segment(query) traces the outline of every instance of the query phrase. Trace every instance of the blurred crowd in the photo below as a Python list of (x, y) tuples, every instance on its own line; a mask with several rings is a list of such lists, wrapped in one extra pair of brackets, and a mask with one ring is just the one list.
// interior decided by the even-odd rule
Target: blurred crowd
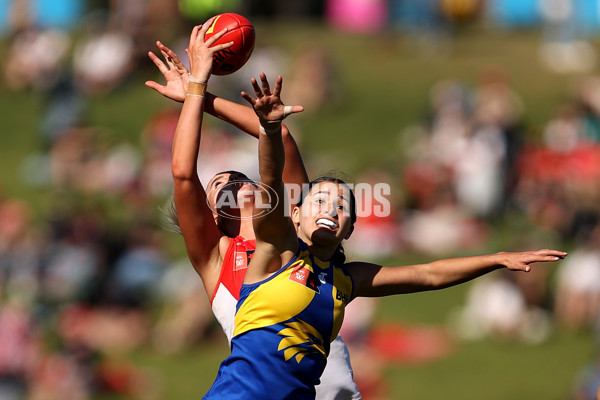
[[(423, 0), (418, 2), (341, 0), (296, 2), (258, 1), (60, 0), (49, 6), (42, 1), (16, 0), (0, 3), (0, 29), (6, 49), (2, 67), (2, 90), (37, 93), (44, 99), (38, 130), (40, 144), (18, 167), (24, 184), (54, 192), (52, 198), (41, 212), (24, 200), (0, 191), (0, 399), (90, 399), (105, 393), (128, 398), (149, 399), (161, 397), (160, 372), (140, 368), (128, 360), (127, 353), (144, 346), (168, 353), (186, 350), (211, 334), (216, 327), (201, 284), (185, 257), (172, 255), (158, 205), (166, 203), (171, 191), (170, 150), (179, 110), (169, 105), (150, 116), (139, 132), (140, 145), (106, 140), (103, 126), (91, 126), (85, 121), (90, 99), (111, 93), (153, 66), (146, 59), (157, 37), (172, 43), (181, 55), (190, 25), (218, 12), (233, 11), (266, 19), (286, 15), (324, 19), (336, 29), (367, 34), (391, 26), (432, 46), (458, 26), (486, 16), (501, 27), (543, 26), (546, 33), (540, 56), (569, 60), (551, 65), (556, 72), (582, 73), (570, 90), (571, 97), (549, 117), (536, 141), (523, 121), (528, 108), (503, 71), (494, 67), (482, 72), (476, 85), (443, 79), (431, 88), (427, 117), (402, 131), (402, 163), (395, 172), (374, 167), (354, 178), (357, 183), (386, 182), (399, 187), (389, 215), (361, 217), (348, 246), (349, 256), (395, 258), (407, 252), (436, 257), (475, 251), (490, 245), (495, 225), (511, 221), (510, 249), (526, 249), (551, 243), (568, 243), (570, 255), (555, 271), (539, 268), (527, 274), (494, 273), (471, 284), (464, 305), (449, 316), (451, 329), (462, 341), (490, 337), (536, 344), (548, 339), (555, 327), (600, 332), (600, 77), (586, 73), (596, 64), (585, 42), (596, 28), (595, 21), (582, 22), (581, 2), (538, 0), (545, 7), (531, 8), (531, 1)], [(290, 69), (287, 91), (305, 107), (338, 101), (341, 85), (333, 61), (318, 47), (307, 48), (292, 60), (277, 48), (257, 48), (246, 68), (249, 74)], [(253, 140), (211, 118), (203, 134), (201, 178), (205, 183), (214, 173), (234, 167), (257, 179), (257, 162)], [(367, 348), (377, 303), (364, 300), (349, 310), (343, 333), (358, 361), (357, 380), (373, 400), (382, 391), (381, 368)], [(600, 379), (598, 360), (590, 360), (574, 387), (572, 399), (583, 400)], [(240, 93), (234, 75), (227, 81), (210, 82), (217, 94)], [(305, 90), (308, 76), (320, 90)], [(295, 125), (293, 130), (301, 143), (301, 132)]]
[[(575, 79), (568, 98), (544, 124), (538, 140), (533, 139), (522, 120), (527, 106), (513, 89), (504, 73), (495, 67), (482, 72), (475, 87), (457, 81), (440, 81), (431, 89), (430, 113), (427, 119), (403, 132), (407, 160), (403, 168), (405, 203), (401, 224), (404, 243), (410, 250), (439, 255), (451, 253), (456, 249), (480, 248), (491, 241), (494, 227), (508, 223), (511, 237), (503, 241), (514, 250), (548, 247), (548, 242), (570, 246), (570, 256), (555, 269), (537, 268), (526, 274), (516, 274), (501, 270), (476, 280), (470, 285), (464, 305), (450, 316), (450, 326), (459, 339), (472, 340), (488, 337), (534, 344), (544, 342), (556, 327), (575, 331), (591, 331), (600, 340), (600, 185), (600, 96), (600, 76), (582, 76)], [(583, 369), (572, 392), (573, 399), (594, 399), (600, 380), (596, 359)]]

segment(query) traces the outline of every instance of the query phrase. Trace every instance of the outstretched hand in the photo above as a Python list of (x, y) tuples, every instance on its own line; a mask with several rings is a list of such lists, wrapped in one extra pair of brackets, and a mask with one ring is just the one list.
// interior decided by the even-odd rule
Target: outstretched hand
[(262, 123), (280, 122), (289, 115), (295, 113), (301, 112), (305, 109), (300, 105), (292, 106), (285, 106), (280, 97), (282, 86), (282, 77), (278, 76), (276, 80), (275, 86), (272, 93), (269, 83), (265, 74), (261, 72), (259, 76), (262, 84), (262, 89), (255, 78), (251, 78), (251, 83), (255, 93), (256, 99), (245, 92), (241, 92), (242, 97), (251, 105)]
[(166, 80), (166, 84), (162, 85), (154, 81), (146, 81), (145, 85), (155, 90), (159, 93), (168, 98), (180, 102), (184, 102), (188, 85), (188, 70), (180, 60), (176, 53), (159, 41), (155, 42), (165, 60), (166, 64), (156, 55), (152, 51), (148, 52), (148, 56), (155, 64)]
[[(159, 93), (166, 97), (179, 102), (183, 102), (186, 98), (186, 94), (189, 82), (189, 71), (181, 61), (176, 53), (159, 41), (155, 42), (165, 60), (165, 63), (153, 52), (148, 52), (148, 56), (155, 64), (166, 80), (166, 84), (162, 85), (155, 81), (146, 81), (145, 85), (155, 90)], [(194, 27), (190, 36), (189, 46), (186, 50), (190, 59), (192, 74), (198, 79), (202, 81), (207, 81), (211, 72), (214, 53), (231, 46), (233, 42), (226, 43), (214, 46), (212, 45), (227, 32), (227, 28), (221, 31), (204, 41), (205, 34), (213, 22), (213, 17), (204, 24)]]
[(190, 62), (190, 72), (193, 77), (200, 81), (207, 82), (210, 76), (212, 70), (214, 54), (233, 45), (234, 41), (216, 45), (214, 44), (228, 31), (227, 27), (205, 40), (205, 34), (212, 25), (215, 17), (212, 17), (202, 25), (195, 26), (191, 32), (189, 44), (187, 51)]
[(531, 268), (530, 264), (538, 262), (550, 262), (557, 261), (566, 257), (567, 253), (562, 251), (546, 249), (541, 250), (510, 253), (499, 253), (500, 256), (505, 257), (501, 264), (512, 270), (529, 272)]

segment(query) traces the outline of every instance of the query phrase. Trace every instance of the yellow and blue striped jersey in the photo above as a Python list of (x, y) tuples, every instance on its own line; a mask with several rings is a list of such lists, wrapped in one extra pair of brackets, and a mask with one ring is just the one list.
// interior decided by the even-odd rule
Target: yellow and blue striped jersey
[(345, 307), (353, 296), (353, 281), (343, 266), (336, 266), (330, 261), (322, 261), (312, 255), (305, 244), (299, 239), (299, 250), (292, 260), (269, 278), (257, 283), (242, 286), (236, 312), (234, 333), (232, 341), (232, 354), (221, 364), (217, 379), (204, 399), (314, 399), (316, 386), (325, 367), (330, 344), (337, 336), (343, 320)]

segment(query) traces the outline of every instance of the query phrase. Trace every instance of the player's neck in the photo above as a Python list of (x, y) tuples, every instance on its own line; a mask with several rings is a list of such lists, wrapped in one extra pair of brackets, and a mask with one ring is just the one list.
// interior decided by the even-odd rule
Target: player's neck
[(321, 260), (325, 261), (330, 260), (333, 256), (337, 248), (337, 245), (318, 243), (320, 244), (315, 243), (312, 239), (299, 229), (298, 233), (298, 237), (308, 246), (310, 252), (315, 256)]
[(242, 220), (239, 227), (239, 231), (238, 235), (248, 240), (251, 240), (255, 239), (255, 234), (252, 221), (251, 219), (246, 219), (248, 220)]
[(222, 219), (219, 223), (219, 229), (227, 236), (232, 238), (240, 236), (247, 240), (251, 240), (255, 239), (255, 235), (251, 219), (242, 219), (238, 220), (230, 219)]

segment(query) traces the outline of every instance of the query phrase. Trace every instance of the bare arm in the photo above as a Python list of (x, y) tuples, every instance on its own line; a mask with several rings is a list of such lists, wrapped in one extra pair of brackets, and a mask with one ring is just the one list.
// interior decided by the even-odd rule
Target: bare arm
[[(205, 100), (203, 96), (190, 94), (185, 96), (181, 112), (172, 145), (172, 171), (174, 182), (174, 199), (178, 214), (178, 219), (188, 255), (192, 264), (203, 280), (205, 286), (210, 293), (216, 282), (220, 268), (220, 259), (218, 246), (221, 235), (206, 200), (206, 194), (197, 174), (197, 163), (201, 134), (203, 111)], [(213, 53), (228, 46), (227, 44), (209, 48), (225, 31), (215, 35), (204, 43), (204, 35), (210, 24), (210, 19), (205, 25), (194, 27), (190, 36), (189, 50), (192, 75), (202, 81), (207, 82), (210, 76)]]
[(249, 269), (245, 278), (245, 282), (250, 283), (262, 280), (271, 273), (276, 271), (293, 256), (298, 247), (295, 228), (289, 216), (285, 214), (285, 206), (283, 199), (286, 194), (282, 176), (285, 158), (282, 136), (281, 121), (289, 114), (303, 111), (302, 106), (285, 107), (280, 98), (282, 83), (282, 77), (278, 77), (272, 94), (265, 73), (260, 73), (262, 88), (254, 78), (250, 81), (255, 91), (256, 99), (243, 91), (241, 96), (252, 105), (260, 121), (261, 128), (259, 136), (259, 170), (261, 178), (259, 193), (262, 204), (269, 204), (271, 208), (267, 213), (255, 206), (253, 221), (253, 225), (256, 236), (257, 244), (252, 265)]
[[(188, 82), (188, 72), (176, 53), (159, 41), (155, 43), (166, 61), (166, 65), (152, 51), (147, 54), (166, 79), (166, 85), (162, 85), (154, 81), (146, 81), (146, 85), (166, 97), (179, 102), (184, 102)], [(204, 111), (222, 120), (235, 126), (239, 129), (254, 137), (259, 138), (259, 120), (252, 108), (219, 97), (207, 92), (204, 104)], [(282, 134), (286, 161), (283, 172), (283, 180), (287, 183), (293, 183), (299, 185), (308, 182), (307, 172), (296, 143), (293, 137), (285, 125), (283, 125)]]
[(359, 262), (345, 264), (352, 275), (356, 286), (355, 296), (374, 297), (441, 289), (459, 284), (476, 278), (497, 269), (506, 267), (511, 270), (528, 272), (531, 268), (530, 264), (538, 262), (552, 262), (565, 258), (567, 253), (555, 250), (544, 249), (535, 251), (519, 252), (504, 252), (487, 255), (456, 258), (435, 261), (430, 263), (397, 267), (384, 267), (379, 265)]

